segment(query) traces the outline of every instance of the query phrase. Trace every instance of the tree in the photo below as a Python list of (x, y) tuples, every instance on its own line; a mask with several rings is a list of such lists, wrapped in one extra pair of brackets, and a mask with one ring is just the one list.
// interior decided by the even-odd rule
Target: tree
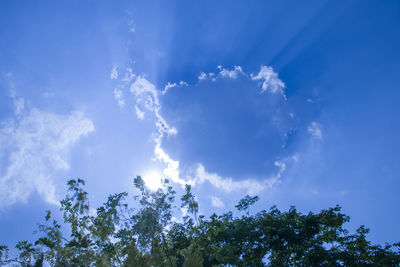
[[(172, 216), (175, 192), (166, 178), (163, 182), (164, 187), (155, 192), (149, 191), (139, 175), (134, 180), (135, 187), (140, 191), (135, 197), (140, 207), (136, 210), (129, 208), (126, 199), (128, 195), (126, 192), (110, 195), (107, 201), (94, 212), (89, 206), (88, 195), (83, 189), (85, 182), (80, 179), (68, 181), (68, 195), (60, 202), (63, 215), (63, 224), (53, 219), (51, 213), (47, 210), (44, 224), (39, 225), (37, 233), (40, 237), (32, 244), (26, 241), (19, 242), (16, 246), (20, 253), (15, 257), (9, 257), (7, 246), (0, 246), (0, 265), (13, 264), (24, 266), (42, 266), (44, 262), (52, 266), (235, 266), (400, 266), (400, 244), (373, 245), (367, 240), (368, 228), (361, 226), (352, 234), (343, 227), (350, 219), (347, 215), (343, 214), (339, 206), (316, 213), (302, 214), (292, 207), (284, 213), (275, 207), (250, 215), (249, 209), (259, 198), (246, 196), (235, 207), (240, 211), (246, 211), (241, 217), (235, 217), (231, 211), (221, 215), (213, 214), (207, 219), (199, 213), (199, 206), (188, 184), (185, 188), (185, 193), (181, 198), (181, 207), (187, 210), (188, 215), (184, 217), (182, 222), (173, 221)], [(66, 231), (65, 227), (71, 228)]]

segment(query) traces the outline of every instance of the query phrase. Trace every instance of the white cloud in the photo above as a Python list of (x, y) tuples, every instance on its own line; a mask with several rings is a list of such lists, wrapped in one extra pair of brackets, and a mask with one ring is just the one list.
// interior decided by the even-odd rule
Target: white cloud
[(135, 95), (136, 99), (136, 103), (135, 107), (137, 116), (141, 119), (144, 115), (144, 111), (140, 110), (139, 105), (142, 106), (150, 111), (154, 112), (156, 119), (155, 125), (156, 125), (158, 133), (154, 139), (155, 145), (154, 152), (155, 158), (166, 165), (166, 167), (163, 171), (163, 174), (174, 182), (183, 185), (187, 183), (184, 180), (180, 178), (179, 167), (179, 161), (174, 160), (162, 149), (161, 144), (162, 139), (164, 135), (177, 135), (177, 129), (168, 125), (168, 124), (160, 114), (160, 107), (158, 98), (159, 94), (154, 85), (146, 79), (144, 77), (138, 76), (135, 81), (131, 86), (130, 91)]
[(135, 110), (137, 117), (141, 120), (145, 119), (144, 118), (145, 113), (136, 105), (135, 106)]
[(166, 86), (165, 86), (163, 91), (162, 92), (163, 96), (164, 95), (168, 92), (168, 89), (178, 86), (178, 84), (176, 83), (172, 83), (168, 82)]
[(144, 106), (151, 111), (154, 111), (159, 108), (158, 92), (153, 84), (151, 83), (146, 79), (144, 77), (138, 76), (134, 82), (132, 84), (130, 88), (131, 93), (132, 93), (136, 96), (136, 100), (138, 104), (140, 104)]
[(169, 88), (172, 88), (177, 86), (177, 83), (172, 83), (168, 82), (166, 86), (164, 87), (163, 94), (165, 94)]
[(251, 75), (253, 80), (262, 82), (262, 92), (269, 90), (272, 93), (280, 93), (286, 98), (284, 93), (285, 83), (281, 80), (278, 77), (278, 73), (274, 72), (272, 67), (265, 66), (261, 66), (259, 73), (256, 75)]
[(236, 79), (239, 75), (239, 74), (246, 75), (240, 66), (234, 66), (234, 69), (230, 70), (222, 67), (223, 66), (218, 66), (219, 73), (216, 74), (211, 72), (209, 73), (201, 72), (198, 77), (198, 80), (204, 80), (209, 79), (212, 81), (216, 81), (216, 79), (218, 76), (224, 78)]
[(174, 182), (183, 186), (187, 184), (194, 186), (208, 182), (215, 187), (229, 193), (235, 191), (245, 190), (250, 194), (256, 194), (279, 183), (281, 176), (286, 168), (286, 164), (282, 162), (276, 162), (275, 165), (280, 168), (277, 173), (273, 176), (261, 181), (258, 181), (250, 179), (240, 180), (236, 181), (229, 177), (223, 177), (215, 173), (211, 173), (207, 172), (202, 164), (198, 164), (192, 177), (188, 176), (186, 180), (181, 178), (180, 175), (179, 160), (173, 160), (162, 148), (160, 142), (157, 142), (154, 152), (157, 159), (166, 164), (166, 168), (163, 169), (163, 174)]
[[(177, 83), (168, 83), (160, 93), (152, 83), (142, 76), (136, 76), (131, 73), (131, 77), (136, 77), (135, 81), (130, 85), (130, 90), (136, 99), (136, 103), (135, 107), (137, 116), (143, 119), (144, 113), (143, 108), (155, 113), (157, 132), (154, 139), (155, 144), (154, 151), (155, 160), (165, 164), (162, 174), (167, 178), (176, 183), (181, 185), (190, 184), (194, 186), (208, 182), (215, 187), (227, 192), (244, 190), (251, 194), (256, 194), (279, 183), (282, 175), (286, 168), (286, 163), (279, 161), (274, 163), (279, 169), (276, 174), (259, 181), (251, 179), (235, 180), (229, 177), (223, 177), (215, 173), (207, 172), (205, 168), (202, 164), (198, 164), (191, 176), (186, 176), (184, 180), (181, 173), (179, 160), (173, 159), (162, 147), (162, 141), (165, 135), (169, 136), (178, 134), (176, 128), (170, 126), (165, 120), (160, 113), (161, 107), (159, 100), (160, 95), (166, 94), (170, 88), (178, 86)], [(259, 74), (251, 79), (254, 80), (263, 80), (263, 91), (268, 89), (274, 92), (281, 91), (283, 94), (284, 83), (277, 78), (277, 74), (273, 72), (271, 68), (263, 66)], [(246, 75), (240, 66), (235, 66), (233, 70), (225, 69), (219, 66), (220, 72), (216, 75), (213, 73), (200, 73), (198, 80), (210, 79), (214, 82), (217, 77), (221, 77), (235, 79), (241, 74)], [(180, 81), (179, 86), (187, 85), (187, 82)]]
[(57, 171), (69, 170), (68, 153), (73, 145), (82, 137), (95, 130), (91, 120), (87, 119), (82, 112), (75, 111), (68, 115), (60, 115), (48, 112), (41, 111), (34, 108), (22, 110), (18, 117), (10, 119), (1, 123), (0, 136), (0, 209), (14, 204), (18, 202), (26, 202), (31, 194), (35, 192), (41, 196), (49, 203), (57, 204), (58, 202), (55, 192), (54, 178)]
[(229, 70), (222, 67), (223, 66), (218, 66), (218, 69), (220, 69), (220, 71), (219, 75), (222, 77), (228, 78), (235, 79), (237, 78), (239, 74), (245, 74), (240, 66), (235, 66), (233, 70)]
[(145, 78), (138, 76), (134, 83), (131, 86), (131, 91), (136, 97), (136, 101), (138, 105), (142, 105), (149, 110), (154, 112), (157, 119), (156, 124), (158, 131), (158, 135), (154, 138), (155, 143), (154, 154), (156, 159), (165, 164), (166, 166), (163, 171), (163, 174), (174, 182), (181, 185), (190, 184), (194, 186), (197, 184), (201, 184), (207, 181), (216, 187), (228, 192), (234, 191), (242, 189), (246, 190), (250, 193), (255, 194), (259, 192), (267, 187), (271, 187), (276, 181), (273, 179), (269, 179), (261, 183), (250, 179), (239, 181), (235, 181), (231, 178), (223, 178), (216, 174), (207, 172), (203, 165), (199, 164), (193, 177), (186, 180), (181, 178), (181, 175), (179, 165), (179, 161), (172, 159), (168, 153), (162, 148), (161, 143), (164, 135), (177, 135), (177, 130), (173, 127), (169, 126), (162, 116), (160, 114), (159, 95), (154, 85)]
[(163, 96), (164, 95), (168, 92), (168, 90), (171, 88), (179, 86), (188, 86), (188, 83), (184, 81), (180, 81), (179, 83), (172, 83), (168, 82), (166, 86), (165, 86), (163, 91), (162, 92)]
[(115, 80), (119, 79), (118, 78), (118, 72), (116, 68), (116, 65), (113, 65), (110, 75), (110, 79)]
[(188, 83), (184, 81), (181, 80), (179, 83), (180, 86), (188, 86)]
[[(157, 134), (154, 139), (155, 144), (154, 153), (155, 158), (167, 166), (163, 169), (163, 174), (174, 182), (183, 185), (187, 182), (180, 178), (179, 166), (179, 162), (172, 159), (161, 147), (161, 142), (164, 135), (177, 135), (177, 130), (173, 127), (169, 126), (162, 116), (160, 115), (159, 94), (154, 85), (146, 79), (144, 77), (138, 76), (132, 84), (130, 88), (131, 93), (135, 95), (136, 99), (136, 106), (135, 104), (136, 113), (139, 118), (143, 118), (144, 112), (138, 106), (142, 106), (148, 110), (154, 112), (156, 119)], [(171, 83), (167, 89), (173, 87)]]
[(212, 196), (211, 199), (211, 203), (213, 207), (219, 208), (223, 208), (225, 205), (221, 199), (215, 196)]
[(276, 164), (280, 169), (278, 173), (274, 176), (261, 181), (258, 181), (250, 179), (240, 180), (236, 181), (229, 177), (228, 178), (222, 177), (215, 173), (211, 173), (207, 172), (202, 164), (198, 164), (197, 168), (196, 168), (194, 177), (189, 180), (188, 183), (194, 185), (203, 183), (207, 181), (208, 182), (215, 187), (229, 193), (235, 191), (245, 190), (249, 194), (256, 194), (268, 188), (270, 188), (279, 181), (279, 177), (280, 178), (285, 169), (285, 163), (279, 163), (279, 167), (276, 162)]
[(322, 134), (321, 125), (318, 123), (314, 121), (313, 122), (312, 121), (308, 127), (308, 131), (311, 135), (312, 136), (317, 139), (322, 139)]
[(154, 153), (157, 159), (166, 165), (166, 166), (163, 171), (163, 174), (174, 182), (183, 186), (183, 185), (187, 184), (191, 184), (190, 182), (180, 178), (179, 161), (175, 160), (172, 159), (161, 147), (161, 140), (156, 140), (156, 144), (155, 146)]
[(255, 194), (263, 190), (264, 186), (260, 183), (256, 181), (248, 179), (247, 180), (235, 181), (231, 177), (224, 178), (219, 175), (215, 173), (211, 173), (207, 172), (202, 164), (199, 164), (196, 170), (194, 179), (193, 179), (196, 183), (201, 184), (207, 181), (214, 186), (226, 192), (230, 192), (235, 191), (242, 189), (247, 190), (250, 194)]
[(203, 80), (207, 78), (207, 74), (203, 72), (201, 72), (198, 77), (199, 80)]
[(116, 100), (120, 109), (123, 109), (124, 108), (126, 103), (125, 104), (125, 99), (124, 99), (122, 90), (121, 90), (117, 88), (115, 88), (114, 91), (114, 97)]
[(203, 72), (202, 71), (198, 77), (198, 80), (202, 80), (211, 79), (212, 81), (216, 81), (215, 74), (216, 73), (209, 73), (207, 74)]
[(160, 114), (160, 106), (158, 97), (159, 93), (154, 85), (146, 79), (140, 76), (138, 76), (135, 81), (131, 86), (130, 91), (135, 95), (136, 99), (136, 103), (137, 107), (142, 106), (150, 111), (154, 112), (156, 119), (156, 124), (158, 131), (159, 136), (155, 139), (160, 141), (164, 134), (173, 135), (177, 134), (176, 128), (168, 126), (168, 124)]

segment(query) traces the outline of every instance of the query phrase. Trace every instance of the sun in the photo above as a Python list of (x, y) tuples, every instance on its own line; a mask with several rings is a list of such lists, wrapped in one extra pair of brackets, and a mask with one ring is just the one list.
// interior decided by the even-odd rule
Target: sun
[(151, 172), (146, 173), (143, 177), (145, 184), (151, 191), (156, 191), (160, 188), (162, 187), (162, 176), (159, 172), (155, 171), (151, 171)]

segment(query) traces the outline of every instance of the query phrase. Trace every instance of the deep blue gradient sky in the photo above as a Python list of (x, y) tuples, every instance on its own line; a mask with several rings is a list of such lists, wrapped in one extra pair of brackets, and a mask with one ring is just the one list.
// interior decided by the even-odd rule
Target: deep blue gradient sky
[(319, 1), (141, 1), (1, 1), (0, 7), (0, 242), (12, 246), (18, 239), (31, 238), (46, 209), (57, 210), (56, 202), (64, 196), (66, 179), (79, 177), (87, 180), (87, 189), (95, 206), (104, 201), (107, 194), (122, 191), (132, 191), (132, 178), (138, 174), (144, 175), (150, 188), (157, 187), (157, 175), (170, 178), (179, 192), (184, 183), (191, 183), (199, 199), (202, 213), (222, 212), (233, 208), (239, 199), (247, 193), (261, 196), (256, 209), (267, 209), (274, 204), (283, 209), (295, 204), (301, 211), (315, 211), (339, 204), (352, 219), (349, 229), (364, 224), (371, 228), (371, 240), (379, 243), (400, 241), (398, 208), (400, 183), (399, 135), (400, 127), (399, 89), (400, 83), (400, 2), (395, 0), (380, 1)]

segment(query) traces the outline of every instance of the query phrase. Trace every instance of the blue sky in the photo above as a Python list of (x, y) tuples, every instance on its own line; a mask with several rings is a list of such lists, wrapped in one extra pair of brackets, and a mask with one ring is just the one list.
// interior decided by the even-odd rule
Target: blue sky
[(396, 1), (311, 1), (98, 1), (2, 1), (0, 5), (0, 211), (1, 242), (11, 246), (18, 240), (34, 237), (32, 233), (47, 209), (58, 210), (57, 203), (66, 193), (66, 180), (79, 177), (85, 179), (92, 204), (97, 207), (110, 193), (133, 190), (133, 177), (142, 174), (150, 188), (158, 188), (158, 176), (169, 178), (179, 193), (186, 182), (192, 184), (203, 214), (230, 210), (247, 193), (261, 196), (256, 209), (267, 209), (275, 204), (283, 210), (294, 204), (302, 211), (317, 211), (338, 204), (351, 216), (350, 230), (362, 223), (371, 228), (371, 240), (379, 243), (400, 241), (398, 208), (400, 179), (398, 131), (400, 124), (399, 100), (400, 70), (400, 3)]

